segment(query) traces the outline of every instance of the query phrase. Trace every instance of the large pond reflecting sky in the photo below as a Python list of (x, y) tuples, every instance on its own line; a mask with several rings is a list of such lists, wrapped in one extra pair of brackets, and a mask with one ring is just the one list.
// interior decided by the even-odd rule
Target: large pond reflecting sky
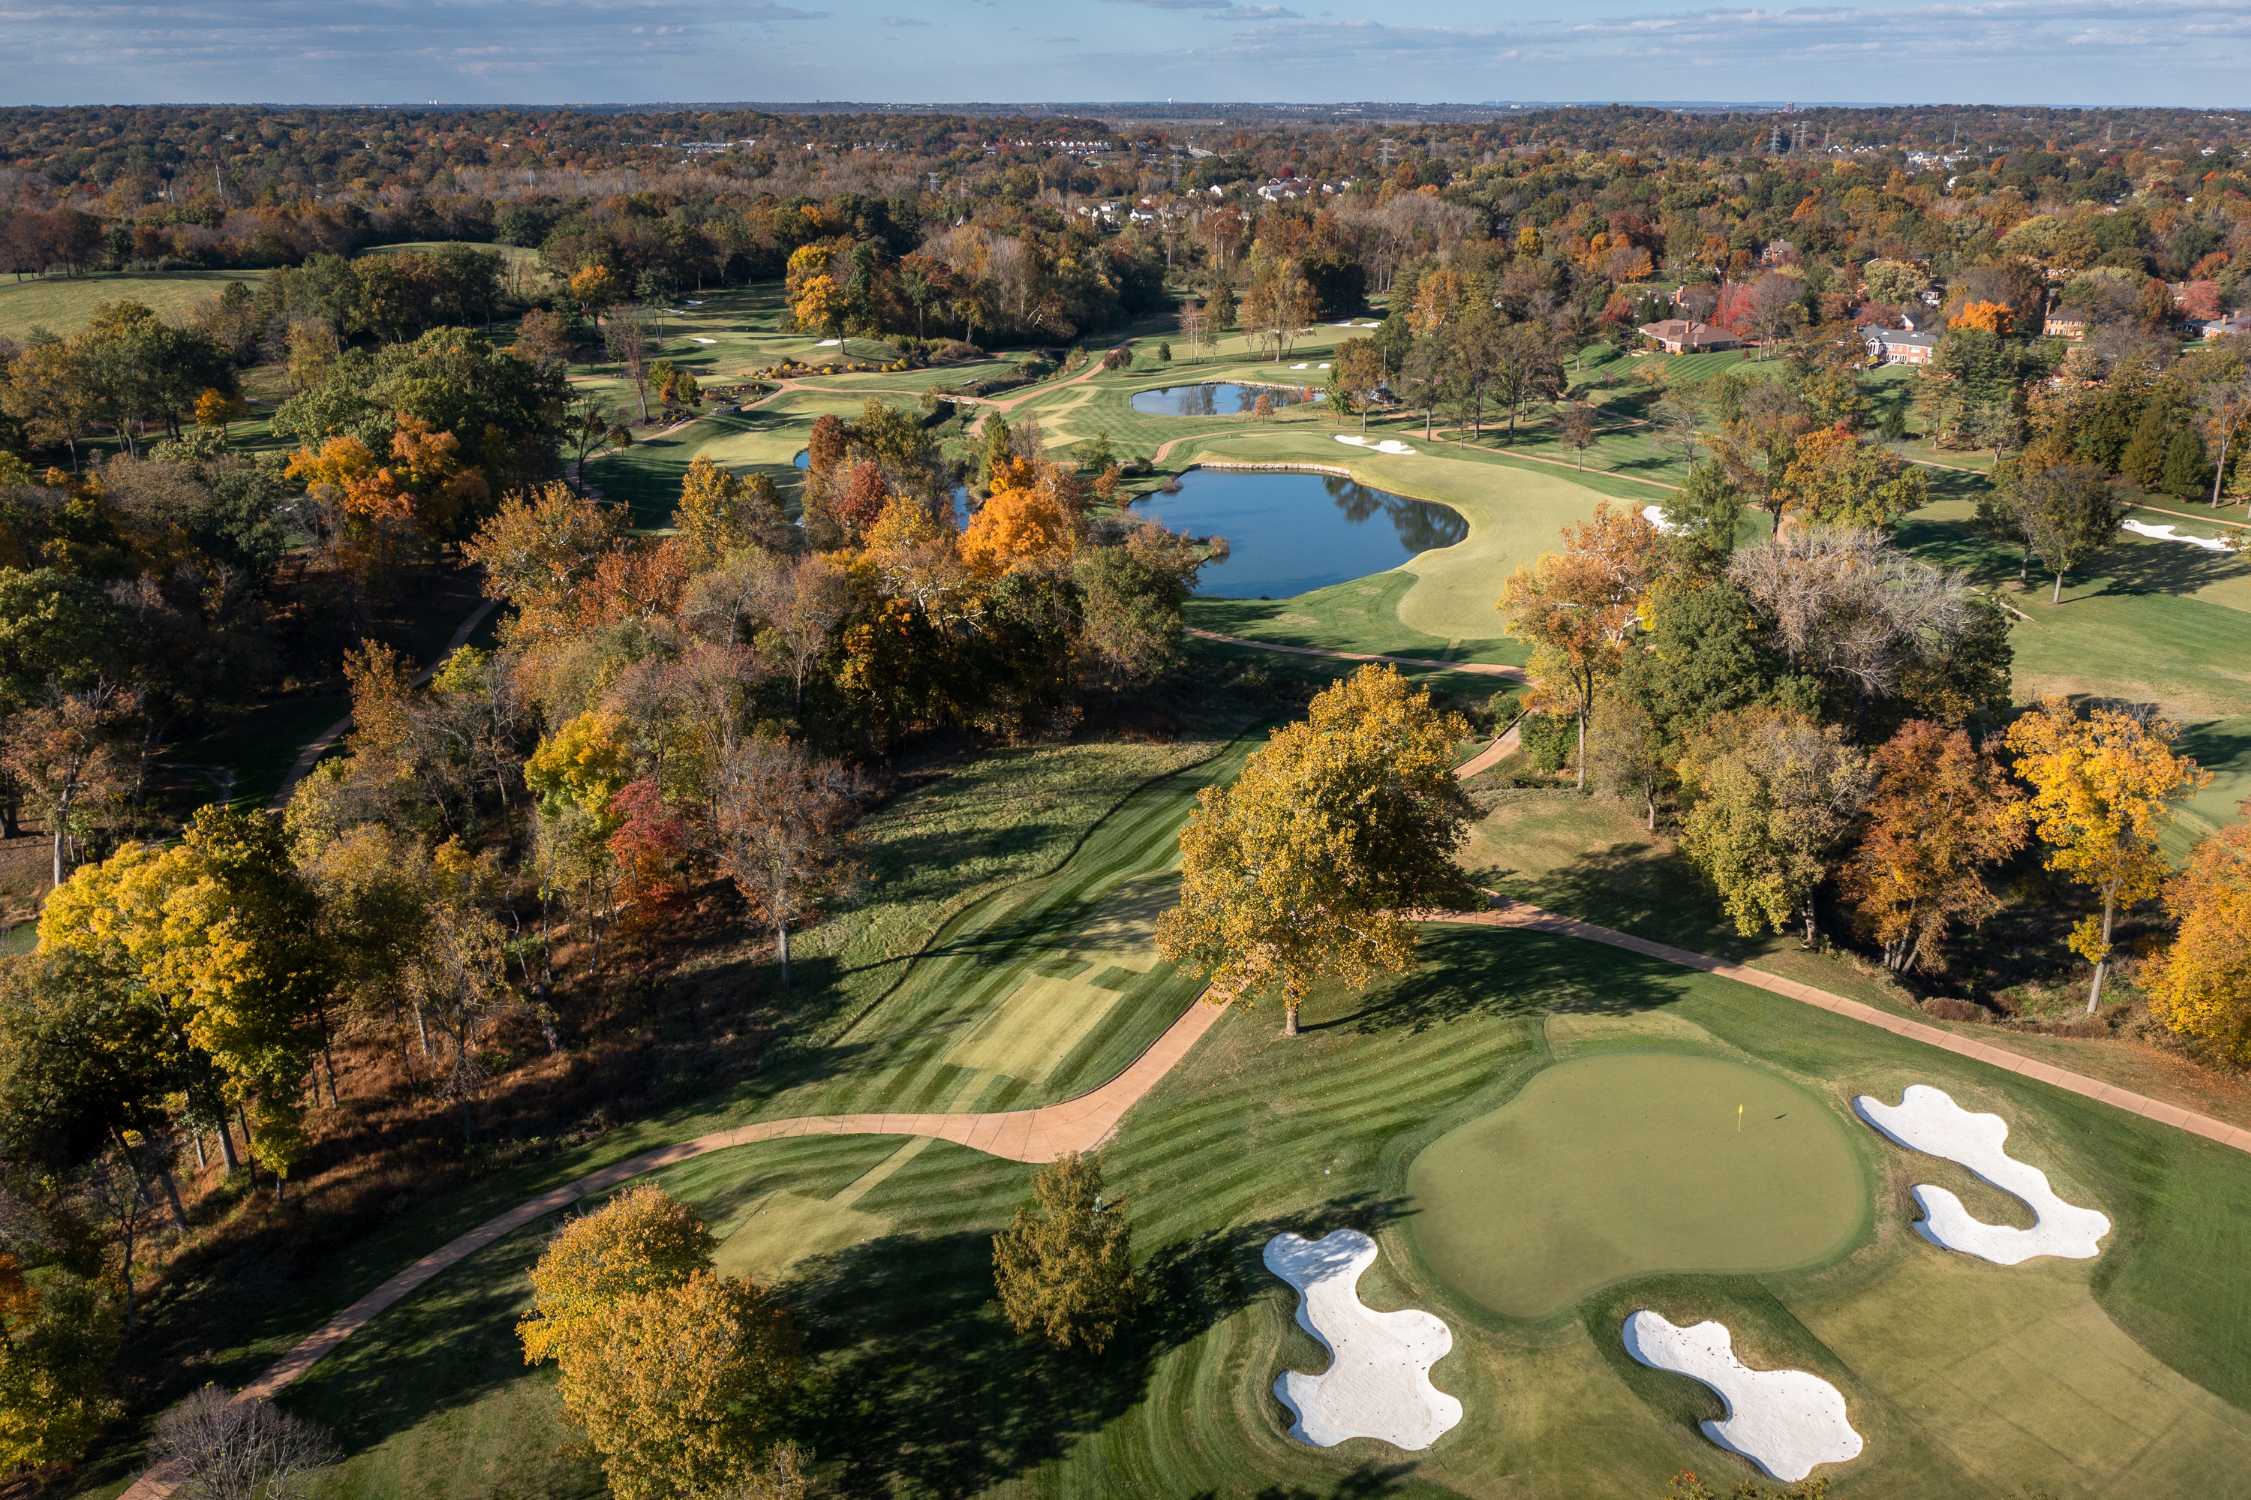
[(1337, 476), (1290, 472), (1256, 473), (1196, 469), (1182, 476), (1177, 494), (1154, 494), (1134, 505), (1137, 512), (1168, 527), (1197, 536), (1220, 536), (1230, 545), (1228, 558), (1203, 568), (1198, 590), (1203, 595), (1234, 598), (1285, 597), (1387, 569), (1422, 551), (1453, 545), (1467, 536), (1467, 523), (1459, 513), (1445, 506), (1405, 498)]

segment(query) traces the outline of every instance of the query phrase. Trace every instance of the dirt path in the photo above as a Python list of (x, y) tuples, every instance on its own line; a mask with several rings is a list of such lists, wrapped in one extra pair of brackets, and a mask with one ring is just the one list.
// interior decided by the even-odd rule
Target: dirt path
[(1520, 721), (1514, 722), (1484, 750), (1455, 768), (1454, 776), (1460, 781), (1467, 781), (1491, 769), (1518, 749), (1520, 742)]

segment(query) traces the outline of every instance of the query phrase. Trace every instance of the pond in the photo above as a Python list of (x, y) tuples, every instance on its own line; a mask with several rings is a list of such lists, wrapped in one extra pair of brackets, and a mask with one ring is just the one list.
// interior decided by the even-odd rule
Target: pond
[(1270, 398), (1272, 407), (1279, 408), (1323, 399), (1325, 394), (1310, 383), (1304, 386), (1271, 386), (1226, 382), (1211, 382), (1140, 391), (1134, 394), (1130, 402), (1136, 413), (1173, 416), (1208, 416), (1250, 413), (1261, 395)]
[(1401, 497), (1339, 476), (1290, 472), (1239, 472), (1193, 469), (1182, 476), (1177, 494), (1153, 494), (1133, 506), (1137, 512), (1165, 526), (1200, 537), (1217, 536), (1228, 542), (1228, 557), (1203, 568), (1198, 591), (1207, 596), (1235, 598), (1281, 598), (1388, 569), (1422, 551), (1455, 545), (1467, 535), (1467, 521), (1450, 507)]

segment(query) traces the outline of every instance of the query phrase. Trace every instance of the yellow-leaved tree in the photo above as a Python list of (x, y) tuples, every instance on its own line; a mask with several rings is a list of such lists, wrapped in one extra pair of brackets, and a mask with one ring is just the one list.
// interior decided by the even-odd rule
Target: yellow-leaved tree
[(1534, 708), (1570, 714), (1577, 722), (1578, 786), (1585, 787), (1587, 723), (1599, 688), (1620, 670), (1641, 599), (1660, 567), (1659, 534), (1641, 513), (1599, 502), (1591, 521), (1563, 528), (1564, 551), (1543, 555), (1536, 564), (1518, 568), (1506, 583), (1499, 605), (1510, 631), (1534, 646), (1530, 667)]
[(2151, 970), (2147, 987), (2158, 1015), (2177, 1032), (2200, 1040), (2233, 1062), (2251, 1062), (2251, 824), (2236, 823), (2204, 840), (2195, 850), (2185, 871), (2168, 884), (2164, 900), (2178, 925), (2175, 937)]
[(1299, 1009), (1314, 985), (1328, 980), (1355, 987), (1410, 966), (1414, 947), (1413, 911), (1460, 905), (1475, 894), (1452, 861), (1473, 810), (1452, 773), (1452, 746), (1469, 732), (1460, 716), (1435, 710), (1427, 692), (1411, 691), (1395, 669), (1370, 665), (1315, 696), (1306, 719), (1277, 731), (1230, 785), (1206, 788), (1181, 836), (1182, 880), (1179, 903), (1159, 920), (1156, 939), (1164, 957), (1208, 972), (1216, 1000), (1269, 991), (1282, 1001), (1285, 1036), (1296, 1036)]
[[(279, 819), (270, 813), (213, 805), (199, 809), (172, 848), (127, 843), (108, 859), (82, 867), (48, 896), (39, 921), (39, 952), (48, 959), (69, 962), (85, 984), (159, 1004), (186, 1059), (178, 1061), (199, 1112), (223, 1120), (223, 1106), (239, 1109), (257, 1160), (275, 1172), (277, 1185), (302, 1150), (305, 1095), (325, 1039), (325, 1005), (335, 962), (319, 941), (315, 896), (293, 867)], [(215, 1078), (218, 1098), (204, 1092)]]
[(556, 1362), (564, 1412), (601, 1457), (611, 1493), (623, 1500), (731, 1493), (776, 1497), (802, 1492), (801, 1456), (779, 1435), (783, 1408), (797, 1377), (797, 1346), (786, 1317), (758, 1286), (713, 1271), (714, 1239), (694, 1213), (653, 1185), (643, 1185), (562, 1226), (531, 1273), (535, 1312), (517, 1325), (527, 1363)]
[(2047, 849), (2047, 866), (2095, 892), (2102, 902), (2101, 914), (2084, 917), (2071, 931), (2070, 948), (2094, 965), (2086, 1013), (2097, 1009), (2106, 975), (2117, 911), (2157, 895), (2166, 869), (2158, 843), (2160, 817), (2172, 800), (2209, 782), (2209, 773), (2171, 748), (2173, 725), (2101, 707), (2081, 716), (2066, 700), (2051, 697), (2011, 727), (2006, 738), (2015, 774), (2031, 787), (2030, 808), (2036, 833)]

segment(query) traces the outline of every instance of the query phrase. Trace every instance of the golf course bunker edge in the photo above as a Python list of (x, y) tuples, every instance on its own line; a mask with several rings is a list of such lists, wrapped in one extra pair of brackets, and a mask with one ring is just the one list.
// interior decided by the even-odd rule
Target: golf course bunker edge
[(1633, 1277), (1665, 1273), (1738, 1274), (1792, 1269), (1832, 1260), (1853, 1242), (1872, 1214), (1870, 1184), (1839, 1111), (1778, 1074), (1720, 1057), (1673, 1051), (1630, 1051), (1576, 1058), (1546, 1067), (1502, 1107), (1456, 1127), (1426, 1146), (1409, 1166), (1407, 1187), (1416, 1208), (1405, 1223), (1411, 1247), (1433, 1274), (1471, 1302), (1506, 1316), (1537, 1320), (1561, 1312), (1596, 1290)]

